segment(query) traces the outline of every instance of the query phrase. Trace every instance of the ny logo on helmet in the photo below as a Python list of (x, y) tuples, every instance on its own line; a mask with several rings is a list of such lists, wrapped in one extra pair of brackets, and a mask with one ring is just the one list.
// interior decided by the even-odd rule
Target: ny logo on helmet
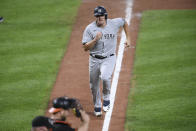
[(103, 11), (100, 9), (98, 9), (98, 12), (101, 13)]

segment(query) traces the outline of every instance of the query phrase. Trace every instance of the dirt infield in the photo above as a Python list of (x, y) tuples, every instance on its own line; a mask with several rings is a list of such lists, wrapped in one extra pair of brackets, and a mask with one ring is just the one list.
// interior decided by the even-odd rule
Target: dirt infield
[[(126, 1), (124, 0), (83, 0), (79, 9), (75, 24), (74, 24), (70, 39), (67, 50), (62, 61), (51, 95), (49, 105), (48, 107), (51, 107), (51, 101), (56, 97), (65, 95), (70, 97), (74, 97), (79, 99), (84, 108), (90, 116), (91, 121), (89, 131), (98, 131), (102, 130), (104, 115), (100, 118), (96, 118), (93, 114), (93, 105), (90, 88), (89, 87), (88, 64), (88, 60), (89, 54), (83, 51), (81, 42), (82, 38), (83, 31), (88, 24), (94, 20), (93, 13), (94, 8), (98, 5), (103, 5), (107, 9), (109, 18), (124, 17), (125, 13)], [(124, 131), (125, 116), (128, 96), (130, 85), (130, 81), (132, 74), (133, 62), (134, 58), (135, 48), (130, 48), (125, 51), (122, 64), (116, 97), (112, 117), (110, 124), (110, 131)], [(134, 4), (133, 9), (130, 29), (131, 33), (131, 43), (133, 47), (135, 47), (138, 33), (140, 20), (142, 11), (146, 10), (167, 9), (196, 9), (196, 0), (148, 0), (146, 3), (146, 0), (134, 0)], [(74, 128), (80, 124), (80, 120), (73, 117), (69, 117), (68, 121), (76, 123), (77, 120), (77, 124), (72, 124)]]

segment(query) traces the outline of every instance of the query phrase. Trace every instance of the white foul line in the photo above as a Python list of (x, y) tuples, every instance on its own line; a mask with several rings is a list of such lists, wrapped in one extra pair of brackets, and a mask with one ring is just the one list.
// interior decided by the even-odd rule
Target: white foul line
[[(120, 45), (119, 44), (118, 54), (116, 62), (116, 64), (113, 77), (111, 88), (110, 103), (110, 109), (105, 115), (105, 117), (103, 125), (102, 131), (108, 131), (109, 127), (110, 121), (112, 114), (114, 103), (116, 91), (118, 82), (119, 74), (121, 69), (121, 65), (123, 57), (124, 49), (124, 44), (126, 40), (126, 36), (124, 31), (122, 31)], [(126, 13), (125, 11), (126, 15), (125, 19), (129, 25), (129, 23), (130, 23), (132, 11), (133, 0), (127, 0), (126, 5), (127, 5), (126, 8)]]

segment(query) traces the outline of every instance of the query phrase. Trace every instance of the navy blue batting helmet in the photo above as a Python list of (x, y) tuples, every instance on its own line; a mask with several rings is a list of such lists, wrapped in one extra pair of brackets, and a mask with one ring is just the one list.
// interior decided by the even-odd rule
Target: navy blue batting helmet
[(105, 16), (106, 20), (107, 18), (107, 14), (108, 16), (106, 9), (102, 6), (97, 6), (94, 10), (94, 16), (96, 17), (101, 16)]

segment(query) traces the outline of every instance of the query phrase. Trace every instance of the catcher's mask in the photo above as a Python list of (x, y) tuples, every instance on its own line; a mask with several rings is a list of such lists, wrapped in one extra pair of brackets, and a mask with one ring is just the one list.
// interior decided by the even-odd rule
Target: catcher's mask
[(107, 19), (107, 14), (108, 16), (106, 9), (102, 6), (97, 6), (94, 10), (94, 16), (97, 17), (101, 16), (105, 16), (105, 19)]
[(52, 113), (56, 113), (62, 110), (62, 109), (67, 110), (71, 108), (71, 104), (69, 98), (65, 97), (60, 97), (53, 100), (53, 107), (49, 109), (49, 112)]

